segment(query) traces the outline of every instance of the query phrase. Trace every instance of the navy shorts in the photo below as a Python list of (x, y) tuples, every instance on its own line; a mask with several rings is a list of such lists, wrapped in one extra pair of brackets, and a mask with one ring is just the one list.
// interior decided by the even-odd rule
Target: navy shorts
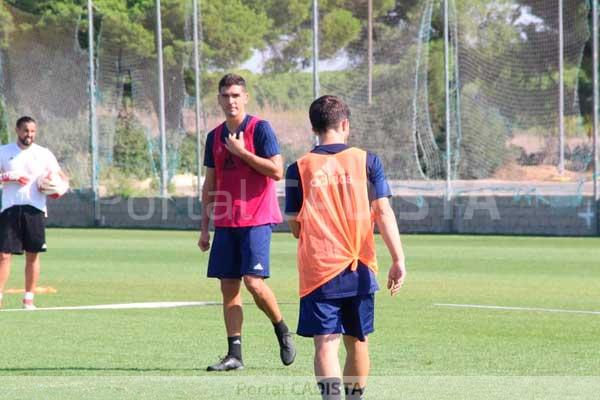
[(270, 245), (272, 230), (272, 226), (269, 224), (257, 226), (235, 228), (225, 227), (216, 227), (210, 253), (207, 277), (223, 279), (240, 279), (246, 275), (250, 275), (269, 278)]
[(46, 251), (45, 231), (45, 223), (46, 217), (44, 212), (30, 205), (17, 205), (4, 210), (0, 215), (0, 252), (4, 253), (21, 254), (25, 251), (31, 253), (38, 253)]
[(306, 337), (312, 337), (316, 335), (335, 334), (341, 334), (355, 337), (361, 341), (365, 341), (366, 336), (374, 331), (374, 293), (369, 294), (332, 299), (314, 299), (309, 295), (301, 298), (297, 334)]

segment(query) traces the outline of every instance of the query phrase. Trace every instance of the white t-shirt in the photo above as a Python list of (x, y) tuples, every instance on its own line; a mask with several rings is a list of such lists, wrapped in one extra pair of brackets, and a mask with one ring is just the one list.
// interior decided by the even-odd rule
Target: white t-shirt
[(24, 150), (19, 147), (15, 142), (7, 145), (0, 146), (0, 172), (9, 172), (13, 171), (23, 173), (29, 177), (29, 183), (23, 186), (16, 182), (8, 182), (4, 183), (2, 193), (2, 207), (0, 212), (15, 205), (30, 205), (46, 212), (46, 196), (39, 191), (37, 185), (37, 179), (41, 176), (49, 172), (56, 172), (60, 171), (59, 165), (54, 155), (47, 149), (34, 143), (28, 148)]

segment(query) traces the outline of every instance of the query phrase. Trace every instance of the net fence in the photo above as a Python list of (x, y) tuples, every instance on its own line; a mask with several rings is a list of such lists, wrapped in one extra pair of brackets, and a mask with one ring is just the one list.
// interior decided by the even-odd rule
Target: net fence
[[(565, 0), (564, 7), (564, 172), (560, 171), (560, 147), (559, 2), (504, 0), (489, 2), (448, 0), (448, 44), (444, 39), (444, 1), (429, 0), (415, 3), (395, 25), (386, 24), (386, 18), (375, 18), (373, 51), (372, 100), (368, 100), (368, 53), (363, 39), (349, 44), (346, 51), (353, 56), (343, 69), (331, 73), (336, 77), (323, 84), (324, 91), (340, 95), (352, 105), (354, 142), (382, 155), (390, 177), (395, 179), (400, 193), (415, 187), (417, 192), (445, 192), (444, 181), (448, 175), (452, 181), (453, 195), (484, 191), (508, 193), (531, 192), (542, 194), (591, 194), (593, 152), (591, 123), (590, 12), (589, 1)], [(388, 21), (399, 8), (388, 10)], [(445, 116), (447, 92), (449, 115)], [(365, 0), (360, 6), (364, 10), (368, 6)]]
[[(157, 195), (160, 185), (160, 156), (158, 71), (156, 45), (156, 10), (148, 6), (140, 16), (130, 12), (125, 22), (100, 3), (96, 5), (95, 19), (98, 32), (96, 43), (98, 123), (99, 123), (101, 184), (107, 193), (144, 194)], [(194, 145), (195, 126), (190, 125), (193, 100), (185, 85), (185, 72), (191, 69), (190, 58), (192, 48), (191, 17), (191, 1), (166, 3), (163, 21), (163, 43), (165, 88), (166, 168), (171, 182), (177, 175), (194, 172), (195, 163), (191, 156), (195, 156)], [(141, 37), (140, 41), (129, 40), (133, 36)], [(190, 186), (194, 180), (188, 179), (185, 186)]]
[[(557, 2), (537, 1), (499, 1), (494, 3), (473, 6), (471, 2), (454, 2), (451, 11), (451, 25), (455, 39), (453, 44), (452, 81), (454, 86), (452, 103), (453, 117), (452, 132), (453, 152), (451, 177), (464, 180), (487, 179), (515, 182), (521, 181), (535, 187), (556, 186), (548, 189), (555, 194), (577, 194), (579, 184), (589, 180), (593, 160), (592, 136), (589, 113), (587, 126), (581, 107), (581, 79), (589, 79), (583, 72), (582, 64), (585, 47), (591, 37), (589, 24), (590, 12), (587, 1), (564, 1), (563, 23), (564, 47), (562, 51), (564, 67), (564, 156), (562, 162), (560, 155), (560, 44), (559, 8)], [(567, 183), (571, 185), (553, 185), (546, 182)], [(563, 163), (565, 171), (559, 170)]]
[(5, 122), (4, 140), (13, 140), (13, 127), (17, 118), (23, 115), (32, 115), (38, 122), (39, 127), (37, 142), (52, 149), (59, 162), (71, 177), (75, 187), (89, 187), (91, 171), (89, 149), (87, 73), (87, 53), (79, 46), (78, 35), (81, 19), (81, 15), (71, 13), (60, 21), (50, 18), (24, 12), (6, 2), (2, 4), (3, 10), (2, 49), (0, 53), (0, 97), (2, 101), (2, 118)]
[[(515, 193), (526, 192), (577, 195), (591, 195), (593, 173), (590, 5), (586, 0), (564, 0), (564, 142), (560, 142), (560, 23), (558, 1), (528, 0), (475, 1), (471, 0), (373, 1), (373, 68), (369, 73), (367, 0), (319, 2), (320, 94), (339, 94), (352, 108), (351, 143), (379, 154), (395, 193), (446, 195), (445, 180), (450, 176), (454, 195), (483, 191)], [(89, 94), (88, 19), (86, 6), (75, 0), (59, 11), (30, 2), (0, 1), (0, 130), (3, 143), (12, 139), (15, 118), (29, 113), (39, 121), (39, 141), (54, 152), (71, 177), (74, 188), (90, 190), (92, 166), (100, 171), (100, 195), (158, 195), (161, 169), (156, 39), (156, 11), (153, 2), (129, 2), (116, 10), (109, 1), (94, 1), (94, 58), (96, 93)], [(195, 101), (202, 101), (201, 131), (203, 135), (223, 120), (216, 99), (218, 78), (226, 71), (239, 71), (247, 79), (251, 98), (248, 111), (270, 121), (277, 135), (287, 165), (312, 148), (313, 141), (307, 111), (313, 96), (311, 66), (311, 1), (201, 0), (201, 98), (194, 93), (192, 0), (162, 0), (167, 165), (170, 195), (197, 194)], [(89, 96), (94, 94), (97, 105), (99, 156), (94, 166), (90, 155)], [(446, 3), (448, 40), (445, 44), (445, 7)], [(560, 172), (562, 144), (565, 170)]]

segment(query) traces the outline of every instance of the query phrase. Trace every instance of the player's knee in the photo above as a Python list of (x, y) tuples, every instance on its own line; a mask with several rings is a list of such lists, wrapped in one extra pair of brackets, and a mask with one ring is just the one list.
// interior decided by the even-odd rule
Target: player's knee
[(233, 297), (237, 296), (238, 293), (239, 295), (240, 287), (240, 282), (236, 280), (222, 280), (221, 283), (221, 291), (224, 297)]
[(332, 346), (322, 345), (316, 345), (315, 348), (315, 356), (317, 360), (328, 360), (332, 358), (337, 358), (338, 353), (336, 349), (332, 348)]
[(249, 291), (254, 295), (260, 295), (260, 293), (262, 293), (264, 286), (264, 282), (262, 278), (253, 276), (244, 276), (243, 278), (244, 284), (248, 290)]
[(0, 253), (0, 262), (6, 262), (10, 261), (11, 257), (11, 253)]
[(337, 354), (339, 345), (339, 335), (335, 334), (330, 335), (323, 335), (315, 336), (314, 340), (315, 350), (315, 354), (318, 356), (326, 356), (333, 353)]
[(344, 335), (344, 345), (347, 351), (347, 352), (358, 353), (368, 351), (368, 339), (366, 335), (362, 341), (355, 337), (347, 335)]
[(368, 345), (364, 342), (357, 341), (351, 344), (345, 343), (345, 346), (346, 352), (351, 358), (357, 356), (368, 356)]

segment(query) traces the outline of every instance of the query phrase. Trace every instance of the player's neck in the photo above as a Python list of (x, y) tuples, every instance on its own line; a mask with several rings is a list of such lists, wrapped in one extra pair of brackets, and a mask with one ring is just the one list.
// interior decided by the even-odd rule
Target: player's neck
[(343, 144), (346, 144), (345, 137), (343, 134), (336, 131), (331, 130), (318, 136), (319, 140), (319, 145)]
[(226, 117), (226, 126), (229, 132), (237, 132), (238, 129), (245, 119), (246, 117), (246, 113), (244, 113), (234, 117)]

